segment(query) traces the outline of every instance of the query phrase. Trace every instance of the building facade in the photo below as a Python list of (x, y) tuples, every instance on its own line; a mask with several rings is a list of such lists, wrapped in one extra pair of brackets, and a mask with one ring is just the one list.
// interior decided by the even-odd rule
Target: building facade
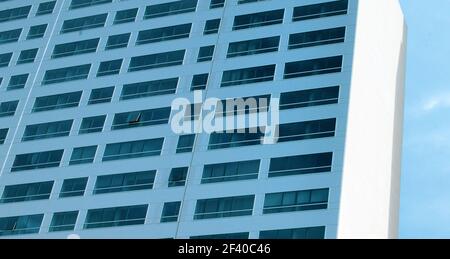
[[(404, 56), (406, 31), (399, 3), (391, 0), (225, 0), (0, 0), (0, 238), (65, 238), (74, 234), (84, 238), (395, 238), (397, 230), (402, 129)], [(256, 97), (279, 101), (279, 138), (276, 144), (268, 144), (261, 140), (265, 133), (217, 133), (177, 134), (172, 130), (170, 120), (175, 115), (170, 103), (176, 98), (185, 98), (194, 102), (194, 91), (202, 91), (203, 98), (225, 99)], [(255, 112), (265, 112), (262, 106)]]

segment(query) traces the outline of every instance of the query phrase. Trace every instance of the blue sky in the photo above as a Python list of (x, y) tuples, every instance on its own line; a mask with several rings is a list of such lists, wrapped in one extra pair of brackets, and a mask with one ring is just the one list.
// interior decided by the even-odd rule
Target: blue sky
[(400, 236), (404, 238), (450, 238), (450, 67), (449, 63), (450, 55), (450, 0), (401, 0), (409, 29), (408, 58), (406, 93), (404, 145), (403, 161), (401, 218), (400, 225)]

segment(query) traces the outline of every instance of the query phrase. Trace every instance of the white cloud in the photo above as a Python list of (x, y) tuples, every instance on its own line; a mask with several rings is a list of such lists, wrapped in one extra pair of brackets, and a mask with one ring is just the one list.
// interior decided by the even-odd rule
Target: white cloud
[(428, 99), (423, 106), (423, 110), (427, 112), (429, 112), (437, 109), (446, 108), (450, 108), (450, 93), (444, 93), (446, 94), (442, 94), (436, 95)]

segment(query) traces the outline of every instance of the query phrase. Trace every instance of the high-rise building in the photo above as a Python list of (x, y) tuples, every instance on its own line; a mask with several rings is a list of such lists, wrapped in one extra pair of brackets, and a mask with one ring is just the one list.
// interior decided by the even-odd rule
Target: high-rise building
[[(74, 234), (84, 238), (392, 238), (397, 236), (406, 30), (399, 3), (394, 0), (52, 0), (0, 0), (0, 238), (64, 238)], [(190, 107), (195, 108), (194, 92), (202, 91), (203, 99), (265, 98), (278, 104), (279, 115), (278, 140), (275, 144), (264, 143), (265, 132), (228, 132), (177, 134), (170, 123), (175, 113), (171, 105), (176, 98), (185, 98), (194, 102)], [(261, 104), (254, 110), (244, 109), (244, 118), (251, 112), (268, 113)], [(183, 119), (197, 122), (201, 117), (194, 113)], [(214, 115), (222, 118), (230, 115), (229, 111)]]

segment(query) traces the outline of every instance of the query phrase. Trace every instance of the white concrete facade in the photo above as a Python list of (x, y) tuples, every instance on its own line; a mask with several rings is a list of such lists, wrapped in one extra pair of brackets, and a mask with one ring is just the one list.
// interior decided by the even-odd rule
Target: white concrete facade
[(405, 63), (406, 39), (406, 28), (399, 2), (390, 0), (376, 1), (359, 1), (352, 78), (348, 116), (348, 120), (344, 160), (344, 166), (338, 228), (338, 238), (395, 238), (398, 234), (398, 217), (400, 188), (401, 158)]

